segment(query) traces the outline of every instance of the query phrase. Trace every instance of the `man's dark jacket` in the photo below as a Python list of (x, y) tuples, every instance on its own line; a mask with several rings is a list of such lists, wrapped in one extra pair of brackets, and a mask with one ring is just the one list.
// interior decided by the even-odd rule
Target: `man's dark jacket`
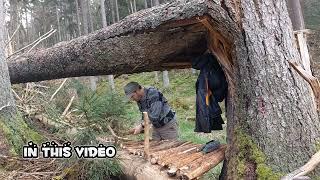
[(223, 130), (222, 125), (224, 123), (221, 117), (222, 112), (218, 103), (224, 100), (227, 94), (228, 87), (225, 76), (222, 69), (215, 56), (208, 53), (196, 58), (192, 62), (192, 68), (200, 70), (200, 73), (197, 80), (196, 85), (196, 123), (195, 132), (202, 132), (209, 133), (213, 130)]

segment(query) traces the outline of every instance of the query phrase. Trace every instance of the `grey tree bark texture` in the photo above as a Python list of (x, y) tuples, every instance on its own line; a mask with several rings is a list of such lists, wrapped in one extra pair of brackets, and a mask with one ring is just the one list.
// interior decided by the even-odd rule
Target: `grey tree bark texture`
[[(0, 116), (2, 116), (9, 113), (14, 112), (14, 108), (13, 107), (15, 106), (14, 99), (11, 92), (11, 86), (10, 79), (5, 57), (5, 52), (4, 48), (5, 46), (4, 42), (5, 38), (4, 37), (5, 31), (4, 27), (5, 27), (3, 20), (0, 23)], [(4, 19), (4, 1), (0, 0), (0, 19)]]
[[(4, 21), (0, 21), (0, 129), (1, 139), (0, 139), (2, 146), (0, 147), (0, 151), (2, 155), (7, 155), (11, 153), (21, 153), (22, 147), (27, 141), (31, 141), (31, 131), (25, 123), (17, 112), (14, 99), (12, 94), (9, 73), (4, 52), (5, 46), (4, 39), (5, 26)], [(5, 19), (5, 14), (4, 1), (0, 0), (0, 19)], [(33, 133), (32, 136), (36, 138), (36, 133)]]
[(186, 0), (185, 2), (175, 1), (163, 4), (157, 8), (142, 10), (125, 18), (121, 21), (89, 35), (55, 45), (54, 47), (10, 58), (9, 69), (11, 81), (15, 83), (78, 76), (90, 75), (119, 74), (179, 68), (190, 68), (190, 60), (209, 50), (216, 54), (228, 78), (229, 88), (227, 104), (227, 141), (229, 145), (226, 152), (225, 168), (223, 172), (225, 179), (263, 179), (267, 175), (277, 179), (277, 172), (285, 174), (304, 164), (316, 151), (316, 144), (320, 139), (320, 123), (309, 86), (288, 64), (289, 60), (300, 63), (300, 59), (294, 42), (294, 38), (285, 0), (270, 0), (260, 1), (244, 0), (235, 2), (231, 0), (219, 2), (208, 0)]

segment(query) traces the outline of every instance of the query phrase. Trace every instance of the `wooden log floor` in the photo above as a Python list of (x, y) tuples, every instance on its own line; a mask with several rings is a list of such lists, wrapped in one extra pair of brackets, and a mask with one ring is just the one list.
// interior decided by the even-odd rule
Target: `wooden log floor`
[(150, 154), (147, 158), (144, 153), (144, 141), (138, 141), (140, 142), (135, 141), (127, 142), (120, 144), (120, 148), (122, 149), (124, 153), (130, 154), (132, 156), (140, 157), (141, 159), (145, 158), (150, 163), (154, 166), (158, 166), (159, 171), (163, 174), (164, 171), (167, 175), (168, 179), (197, 179), (224, 160), (225, 155), (226, 145), (221, 145), (220, 148), (212, 152), (205, 154), (200, 151), (203, 145), (195, 144), (190, 142), (182, 141), (162, 140), (164, 141), (150, 141), (150, 148), (149, 150)]

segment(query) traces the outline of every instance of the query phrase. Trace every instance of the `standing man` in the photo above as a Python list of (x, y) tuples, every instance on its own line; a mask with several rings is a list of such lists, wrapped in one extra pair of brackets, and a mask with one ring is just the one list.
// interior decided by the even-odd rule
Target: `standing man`
[[(124, 88), (125, 93), (128, 98), (137, 102), (140, 112), (147, 112), (150, 120), (153, 126), (152, 140), (156, 140), (173, 139), (177, 139), (178, 135), (178, 128), (175, 113), (171, 108), (168, 103), (166, 99), (160, 91), (152, 87), (148, 88), (143, 87), (136, 82), (129, 82)], [(141, 133), (144, 127), (142, 122), (140, 124), (131, 130), (133, 134), (137, 134)], [(143, 121), (143, 114), (142, 119)]]

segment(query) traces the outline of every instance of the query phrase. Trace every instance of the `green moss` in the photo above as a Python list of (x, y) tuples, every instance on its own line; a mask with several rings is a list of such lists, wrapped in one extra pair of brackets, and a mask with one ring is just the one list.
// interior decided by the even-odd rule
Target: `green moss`
[(6, 141), (10, 148), (9, 153), (13, 155), (17, 155), (22, 153), (22, 149), (23, 145), (27, 144), (27, 142), (32, 141), (35, 143), (40, 144), (43, 139), (43, 137), (39, 134), (31, 129), (25, 122), (22, 118), (22, 116), (18, 113), (14, 116), (1, 117), (0, 122), (0, 127), (2, 130), (6, 139)]
[(320, 151), (320, 141), (318, 142), (316, 142), (315, 147), (316, 147), (316, 151)]
[(236, 137), (236, 141), (239, 152), (237, 162), (237, 170), (239, 177), (243, 177), (245, 173), (246, 167), (246, 163), (250, 162), (255, 164), (256, 166), (256, 171), (257, 179), (263, 180), (268, 179), (268, 180), (279, 179), (283, 175), (280, 173), (274, 172), (272, 169), (265, 164), (266, 160), (266, 156), (265, 155), (260, 149), (253, 141), (250, 136), (249, 136), (239, 129), (237, 129), (235, 133)]

